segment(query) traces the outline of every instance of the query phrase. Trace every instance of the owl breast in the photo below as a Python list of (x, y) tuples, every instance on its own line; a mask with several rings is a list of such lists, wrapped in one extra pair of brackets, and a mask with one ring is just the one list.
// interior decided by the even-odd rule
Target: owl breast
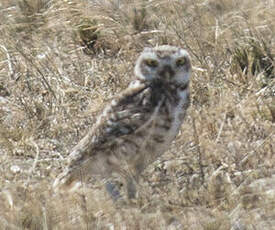
[(140, 172), (149, 164), (166, 151), (178, 132), (182, 123), (186, 108), (187, 108), (189, 103), (188, 92), (183, 93), (175, 88), (168, 88), (161, 85), (150, 85), (139, 94), (129, 99), (128, 103), (117, 106), (113, 112), (116, 116), (113, 121), (112, 125), (105, 128), (116, 136), (115, 141), (112, 147), (113, 151), (110, 158), (113, 163), (119, 162), (120, 168), (122, 165), (121, 160), (117, 159), (124, 159), (125, 165), (128, 169), (131, 168), (136, 171)]

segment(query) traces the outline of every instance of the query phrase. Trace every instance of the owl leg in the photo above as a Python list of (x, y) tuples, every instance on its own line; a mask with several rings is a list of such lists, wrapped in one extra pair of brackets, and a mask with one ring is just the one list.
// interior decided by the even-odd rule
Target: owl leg
[(121, 197), (118, 186), (115, 184), (109, 181), (108, 180), (105, 184), (105, 187), (107, 191), (110, 195), (113, 201), (116, 201), (121, 198)]
[(138, 186), (139, 180), (139, 176), (142, 172), (144, 169), (144, 158), (140, 158), (138, 162), (137, 161), (135, 167), (134, 165), (134, 170), (131, 174), (127, 174), (126, 178), (126, 182), (127, 190), (128, 199), (135, 199), (138, 191), (136, 187), (137, 184)]
[(129, 177), (126, 179), (127, 193), (128, 199), (135, 199), (136, 197), (137, 190), (136, 187), (136, 181), (133, 177)]

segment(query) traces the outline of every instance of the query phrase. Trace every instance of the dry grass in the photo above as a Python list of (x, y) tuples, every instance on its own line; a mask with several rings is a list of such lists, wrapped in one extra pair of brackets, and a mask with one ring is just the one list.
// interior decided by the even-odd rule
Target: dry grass
[[(93, 0), (1, 0), (0, 5), (0, 181), (0, 229), (193, 229), (216, 230), (230, 229), (234, 230), (275, 229), (275, 77), (275, 2), (271, 0), (220, 0), (184, 0), (121, 1)], [(100, 181), (74, 194), (56, 194), (51, 189), (52, 182), (65, 166), (65, 159), (70, 150), (85, 134), (92, 125), (97, 113), (105, 101), (126, 87), (133, 75), (133, 64), (142, 47), (168, 44), (184, 47), (191, 53), (194, 67), (192, 79), (192, 105), (189, 110), (188, 117), (171, 149), (144, 173), (139, 189), (140, 196), (136, 204), (122, 206), (114, 205), (105, 192)]]

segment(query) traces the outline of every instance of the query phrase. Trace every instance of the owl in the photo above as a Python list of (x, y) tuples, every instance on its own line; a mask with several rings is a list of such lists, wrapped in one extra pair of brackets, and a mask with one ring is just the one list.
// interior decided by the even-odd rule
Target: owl
[(126, 89), (108, 103), (94, 125), (84, 138), (73, 148), (69, 158), (68, 168), (54, 181), (54, 188), (76, 188), (79, 183), (83, 183), (90, 177), (104, 179), (107, 181), (105, 185), (108, 192), (115, 201), (121, 197), (119, 190), (116, 185), (111, 179), (117, 177), (122, 178), (126, 193), (129, 199), (135, 198), (137, 192), (136, 187), (140, 175), (145, 168), (159, 157), (167, 150), (179, 131), (189, 105), (189, 81), (191, 73), (191, 62), (189, 54), (186, 50), (177, 47), (166, 45), (150, 48), (145, 48), (138, 58), (134, 70), (135, 74), (135, 78)]

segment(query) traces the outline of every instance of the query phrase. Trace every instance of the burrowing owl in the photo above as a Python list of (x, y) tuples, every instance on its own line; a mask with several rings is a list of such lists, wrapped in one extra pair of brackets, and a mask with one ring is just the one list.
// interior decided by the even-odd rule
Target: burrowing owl
[[(178, 133), (187, 109), (189, 105), (189, 80), (191, 72), (191, 60), (186, 50), (176, 47), (166, 45), (153, 48), (145, 48), (138, 58), (135, 67), (135, 80), (131, 82), (128, 88), (110, 102), (105, 108), (95, 124), (88, 134), (74, 147), (69, 157), (69, 165), (65, 172), (60, 175), (54, 183), (54, 187), (71, 185), (87, 176), (103, 178), (112, 178), (113, 174), (121, 175), (127, 186), (128, 198), (134, 198), (136, 193), (135, 184), (138, 180), (138, 177), (145, 167), (154, 161), (162, 154), (166, 151), (173, 140)], [(115, 187), (111, 182), (107, 182), (106, 187), (112, 198), (116, 199), (120, 196)]]

